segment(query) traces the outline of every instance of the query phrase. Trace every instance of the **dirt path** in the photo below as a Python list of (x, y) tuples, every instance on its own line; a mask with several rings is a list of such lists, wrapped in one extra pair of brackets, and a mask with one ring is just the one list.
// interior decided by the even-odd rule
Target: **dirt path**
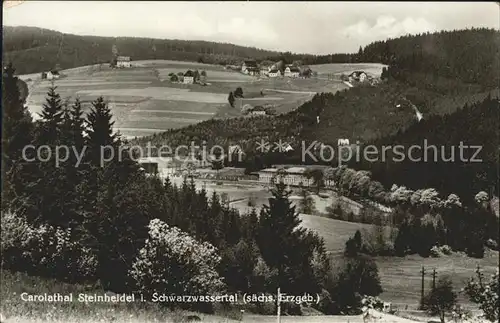
[(317, 92), (301, 91), (288, 90), (270, 89), (263, 89), (266, 91), (272, 91), (282, 93), (287, 93), (302, 94), (306, 94), (313, 95), (317, 94)]

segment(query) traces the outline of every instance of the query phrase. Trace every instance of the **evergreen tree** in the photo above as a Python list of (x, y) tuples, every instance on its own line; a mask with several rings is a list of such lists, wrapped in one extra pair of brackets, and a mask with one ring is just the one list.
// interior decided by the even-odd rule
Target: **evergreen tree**
[(317, 286), (311, 286), (311, 281), (313, 277), (310, 263), (313, 257), (314, 251), (317, 245), (322, 245), (322, 241), (315, 236), (309, 235), (306, 229), (300, 227), (300, 220), (298, 215), (288, 198), (291, 192), (287, 190), (285, 184), (279, 182), (271, 192), (272, 196), (269, 200), (269, 205), (265, 205), (261, 212), (258, 225), (257, 242), (263, 259), (270, 268), (276, 270), (278, 274), (273, 285), (281, 287), (284, 292), (289, 292), (302, 293), (315, 288)]
[[(2, 186), (2, 209), (8, 208), (15, 196), (20, 196), (22, 190), (26, 187), (25, 178), (28, 173), (22, 169), (31, 166), (21, 161), (23, 148), (32, 142), (33, 138), (33, 125), (31, 115), (20, 99), (20, 93), (18, 87), (18, 78), (14, 76), (15, 70), (11, 63), (4, 70), (2, 76), (2, 138), (1, 142), (2, 150), (2, 164), (1, 168)], [(34, 156), (28, 155), (28, 159)]]
[(85, 129), (85, 121), (81, 104), (79, 98), (76, 98), (74, 103), (70, 111), (71, 127), (72, 142), (77, 149), (81, 149), (84, 145), (84, 141), (83, 132)]
[(60, 96), (56, 91), (57, 87), (56, 87), (53, 82), (48, 91), (46, 101), (43, 105), (43, 109), (40, 115), (43, 122), (41, 128), (40, 138), (37, 139), (47, 145), (57, 145), (60, 141), (61, 130), (60, 128), (62, 124), (64, 114), (63, 107)]
[[(113, 149), (117, 147), (118, 143), (116, 136), (113, 132), (112, 127), (114, 123), (110, 109), (104, 101), (102, 96), (92, 103), (92, 108), (87, 118), (88, 124), (90, 128), (87, 141), (88, 149), (91, 156), (91, 161), (94, 165), (101, 166), (101, 160), (109, 159), (111, 153), (110, 148), (104, 148), (107, 147), (112, 147)], [(101, 148), (104, 154), (101, 157)]]

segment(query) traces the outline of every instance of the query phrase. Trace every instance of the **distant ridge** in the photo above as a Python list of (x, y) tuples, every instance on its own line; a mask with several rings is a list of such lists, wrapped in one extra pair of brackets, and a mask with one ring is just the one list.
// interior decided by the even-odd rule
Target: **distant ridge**
[(26, 74), (40, 72), (58, 66), (64, 69), (99, 63), (108, 63), (112, 58), (114, 45), (119, 54), (129, 56), (134, 60), (159, 59), (194, 61), (201, 61), (207, 63), (216, 63), (234, 64), (245, 58), (263, 59), (270, 56), (277, 56), (279, 52), (250, 47), (240, 46), (228, 43), (220, 43), (216, 42), (132, 37), (118, 37), (84, 36), (64, 33), (52, 30), (35, 27), (19, 26), (3, 26), (3, 63), (12, 62), (19, 74)]

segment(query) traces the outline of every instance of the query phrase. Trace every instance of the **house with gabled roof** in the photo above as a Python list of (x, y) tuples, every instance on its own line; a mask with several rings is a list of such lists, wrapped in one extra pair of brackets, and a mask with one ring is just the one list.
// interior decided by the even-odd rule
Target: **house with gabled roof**
[(127, 68), (131, 67), (131, 58), (128, 56), (118, 56), (116, 60), (116, 66), (119, 68)]
[(291, 77), (296, 78), (300, 76), (300, 70), (298, 67), (294, 66), (288, 66), (285, 68), (284, 75), (286, 77)]
[(268, 76), (272, 78), (279, 77), (281, 76), (281, 73), (279, 69), (273, 69), (269, 71)]
[(242, 64), (241, 71), (242, 73), (251, 75), (255, 75), (260, 72), (257, 64), (256, 61), (252, 60), (245, 60)]
[(194, 82), (194, 72), (190, 70), (188, 70), (183, 76), (183, 83), (186, 84), (193, 84)]

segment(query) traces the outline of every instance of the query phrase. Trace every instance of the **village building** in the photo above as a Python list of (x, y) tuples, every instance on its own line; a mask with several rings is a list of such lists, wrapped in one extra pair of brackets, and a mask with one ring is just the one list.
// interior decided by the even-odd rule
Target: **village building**
[(256, 110), (252, 110), (247, 114), (254, 116), (265, 116), (267, 114), (266, 111)]
[(270, 184), (274, 181), (276, 183), (281, 182), (286, 185), (293, 186), (305, 186), (307, 187), (313, 185), (313, 180), (309, 179), (305, 176), (306, 168), (304, 167), (291, 167), (286, 169), (270, 168), (263, 169), (257, 172), (259, 178), (259, 182), (266, 184)]
[(364, 82), (368, 79), (368, 75), (363, 71), (353, 71), (348, 77), (350, 83), (355, 82), (353, 81), (360, 82)]
[(56, 70), (52, 70), (54, 71), (50, 71), (46, 73), (46, 79), (49, 80), (59, 79), (60, 77), (60, 75), (58, 71)]
[(117, 57), (116, 66), (119, 68), (130, 68), (131, 66), (131, 58), (128, 56), (119, 56)]
[(183, 83), (186, 84), (193, 84), (194, 82), (194, 72), (190, 70), (188, 70), (183, 76)]
[(254, 75), (259, 72), (259, 69), (256, 62), (252, 60), (247, 60), (243, 62), (241, 68), (241, 72), (245, 74)]
[(268, 76), (272, 78), (279, 77), (281, 76), (281, 74), (280, 70), (276, 69), (274, 69), (269, 71)]
[(288, 66), (285, 68), (284, 75), (286, 77), (298, 78), (300, 75), (300, 69), (294, 66)]
[(252, 76), (256, 76), (260, 74), (260, 69), (256, 67), (248, 67), (246, 70), (245, 74), (251, 75)]
[(259, 72), (261, 76), (268, 76), (270, 69), (270, 67), (268, 66), (260, 66), (260, 70)]

